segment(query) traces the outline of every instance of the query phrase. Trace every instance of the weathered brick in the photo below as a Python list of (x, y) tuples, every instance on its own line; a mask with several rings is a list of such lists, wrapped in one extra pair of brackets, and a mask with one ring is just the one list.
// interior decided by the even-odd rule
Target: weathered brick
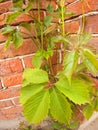
[(11, 100), (6, 100), (4, 101), (0, 101), (0, 109), (8, 107), (13, 106), (13, 104)]
[(34, 66), (32, 64), (32, 60), (33, 56), (28, 56), (24, 58), (23, 57), (24, 63), (26, 68), (34, 68)]
[(16, 98), (12, 99), (15, 105), (20, 105), (20, 101), (19, 97), (14, 97)]
[(2, 13), (6, 13), (7, 12), (11, 9), (13, 5), (11, 1), (6, 1), (1, 3), (0, 4), (0, 15)]
[[(11, 24), (12, 25), (16, 25), (22, 22), (31, 22), (32, 21), (33, 23), (34, 19), (33, 18), (26, 14), (22, 14), (16, 18)], [(4, 26), (5, 24), (5, 22), (4, 22), (6, 18), (10, 13), (11, 15), (11, 12), (6, 12), (8, 13), (2, 14), (0, 16), (0, 27)], [(41, 20), (45, 19), (44, 18), (44, 13), (43, 10), (40, 14), (41, 16)], [(34, 15), (37, 19), (38, 15), (38, 14), (35, 10)], [(31, 13), (31, 12), (30, 11), (30, 13)]]
[(68, 33), (77, 33), (79, 29), (80, 21), (73, 21), (69, 22), (66, 22), (65, 25), (65, 31)]
[(20, 59), (15, 59), (11, 60), (2, 62), (0, 62), (0, 76), (2, 76), (13, 73), (18, 72), (22, 72), (23, 71), (23, 67)]
[(98, 27), (97, 29), (98, 25), (98, 15), (92, 15), (94, 16), (90, 16), (86, 18), (86, 20), (85, 31), (88, 31), (92, 33), (98, 33)]
[(0, 78), (0, 89), (2, 89), (2, 85), (1, 80)]
[(68, 12), (72, 12), (76, 14), (77, 15), (79, 15), (83, 13), (83, 9), (84, 7), (84, 11), (85, 13), (93, 11), (97, 11), (98, 9), (98, 0), (83, 0), (82, 2), (80, 1), (74, 2), (76, 3), (70, 4), (68, 6)]
[(89, 41), (88, 46), (89, 46), (93, 49), (91, 50), (94, 50), (97, 55), (98, 53), (98, 37), (91, 37), (93, 38)]
[(63, 66), (60, 64), (56, 64), (58, 65), (53, 65), (53, 71), (55, 75), (56, 75), (58, 71), (63, 69)]
[(17, 85), (22, 84), (22, 73), (17, 73), (15, 74), (11, 75), (13, 74), (6, 76), (5, 75), (2, 79), (5, 87), (8, 87)]
[(5, 119), (3, 120), (8, 119), (13, 119), (19, 117), (21, 117), (22, 106), (15, 106), (13, 107), (12, 107), (8, 109), (4, 109), (0, 110), (0, 120)]
[(22, 46), (17, 49), (11, 44), (10, 45), (6, 51), (5, 53), (4, 49), (4, 45), (0, 45), (0, 58), (2, 59), (10, 57), (21, 56), (22, 55), (31, 54), (37, 51), (37, 47), (31, 39), (25, 39)]
[(0, 100), (10, 98), (15, 97), (20, 95), (20, 87), (11, 87), (7, 89), (0, 90)]

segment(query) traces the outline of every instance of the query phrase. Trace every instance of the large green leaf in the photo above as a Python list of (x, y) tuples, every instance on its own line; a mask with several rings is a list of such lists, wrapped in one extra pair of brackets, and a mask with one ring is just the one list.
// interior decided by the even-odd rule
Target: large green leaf
[(30, 97), (31, 97), (42, 90), (45, 84), (30, 84), (25, 87), (22, 87), (21, 89), (20, 98), (20, 102), (23, 104), (25, 104)]
[(32, 69), (28, 68), (27, 70), (26, 68), (23, 74), (23, 78), (29, 82), (29, 83), (33, 83), (38, 84), (48, 82), (48, 76), (47, 72), (41, 69), (36, 69), (38, 68)]
[(89, 102), (89, 93), (87, 88), (89, 86), (83, 82), (84, 81), (77, 79), (79, 78), (72, 78), (71, 84), (69, 84), (68, 79), (67, 81), (66, 77), (64, 77), (60, 78), (60, 79), (55, 85), (57, 88), (59, 90), (67, 97), (76, 104), (81, 104), (79, 105), (84, 104)]
[(63, 97), (63, 94), (58, 92), (56, 89), (52, 89), (50, 93), (50, 112), (54, 119), (62, 123), (69, 123), (71, 119), (72, 113), (72, 111), (70, 105), (65, 97), (64, 95)]
[(84, 49), (82, 53), (83, 59), (83, 61), (86, 66), (92, 74), (96, 76), (97, 74), (98, 76), (98, 61), (96, 57), (96, 55), (95, 55), (88, 49)]
[(19, 48), (22, 44), (23, 43), (23, 39), (19, 31), (17, 31), (13, 33), (13, 45), (17, 48)]
[(47, 90), (43, 90), (41, 91), (30, 98), (26, 104), (24, 104), (24, 108), (23, 111), (24, 115), (28, 121), (28, 122), (33, 123), (38, 123), (44, 120), (46, 117), (48, 113), (50, 101), (49, 91)]
[(68, 80), (71, 84), (71, 78), (72, 74), (76, 67), (78, 60), (78, 55), (77, 51), (74, 51), (70, 52), (67, 54), (68, 55), (64, 57), (64, 63), (63, 61), (64, 70), (64, 74), (68, 79)]

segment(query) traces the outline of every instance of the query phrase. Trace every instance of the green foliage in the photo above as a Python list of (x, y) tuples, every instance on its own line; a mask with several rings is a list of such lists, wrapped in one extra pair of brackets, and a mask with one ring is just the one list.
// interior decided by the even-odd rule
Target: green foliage
[[(75, 129), (77, 126), (74, 115), (77, 109), (77, 105), (82, 108), (81, 110), (84, 116), (88, 119), (92, 115), (94, 110), (98, 111), (98, 94), (97, 89), (93, 88), (94, 84), (91, 80), (87, 72), (91, 73), (92, 76), (98, 76), (98, 55), (94, 54), (88, 47), (88, 43), (91, 38), (91, 34), (87, 32), (81, 32), (77, 34), (75, 43), (71, 40), (69, 36), (70, 34), (66, 33), (65, 26), (65, 21), (66, 17), (73, 16), (73, 13), (67, 11), (65, 4), (65, 0), (61, 0), (57, 3), (59, 8), (55, 9), (49, 4), (46, 10), (46, 16), (42, 21), (41, 17), (40, 0), (36, 1), (37, 0), (29, 0), (23, 9), (23, 0), (13, 0), (13, 6), (12, 10), (15, 11), (7, 16), (5, 22), (6, 26), (3, 28), (2, 33), (9, 36), (5, 43), (5, 51), (11, 43), (17, 48), (21, 46), (23, 42), (22, 34), (27, 34), (28, 38), (32, 38), (31, 39), (37, 48), (37, 52), (33, 56), (32, 63), (35, 68), (28, 68), (24, 70), (23, 77), (23, 81), (20, 96), (20, 101), (23, 106), (23, 111), (24, 115), (28, 121), (28, 122), (36, 124), (44, 120), (48, 116), (53, 119), (55, 123), (51, 125), (53, 125), (54, 129), (59, 130)], [(61, 55), (54, 58), (54, 60), (62, 64), (62, 70), (58, 70), (56, 75), (54, 71), (54, 66), (52, 62), (53, 61), (53, 57), (56, 51), (55, 49), (57, 44), (61, 44), (60, 46), (62, 50), (59, 50)], [(12, 27), (15, 19), (22, 14), (28, 15), (32, 20), (29, 22), (24, 22), (20, 23), (18, 27)], [(33, 6), (33, 2), (36, 2), (38, 5), (38, 19), (35, 15)], [(53, 23), (52, 24), (53, 18), (58, 18), (60, 22)], [(28, 32), (21, 32), (21, 27), (25, 28)], [(35, 36), (32, 36), (32, 28)], [(61, 62), (59, 58), (63, 57)], [(91, 103), (93, 99), (93, 104)], [(29, 43), (28, 46), (29, 48)]]
[(71, 83), (70, 85), (68, 81), (66, 78), (67, 77), (64, 77), (60, 78), (60, 79), (55, 85), (57, 88), (59, 90), (67, 97), (76, 104), (82, 105), (80, 104), (88, 103), (89, 101), (89, 92), (87, 88), (89, 86), (83, 82), (84, 81), (77, 79), (79, 78), (72, 78)]
[(35, 68), (36, 69), (32, 69), (28, 68), (27, 70), (26, 68), (23, 74), (23, 78), (29, 82), (30, 83), (38, 84), (48, 82), (49, 81), (47, 72), (41, 69)]
[(29, 99), (28, 98), (28, 102), (25, 103), (24, 106), (23, 112), (25, 116), (30, 123), (38, 123), (44, 120), (46, 117), (48, 113), (50, 101), (49, 95), (49, 91), (44, 90), (40, 91), (39, 93), (37, 93)]
[(55, 89), (52, 89), (50, 95), (50, 112), (52, 116), (53, 118), (54, 116), (54, 119), (62, 123), (68, 123), (68, 125), (71, 119), (72, 113), (72, 112), (69, 102), (67, 100), (63, 95), (64, 94), (62, 94)]

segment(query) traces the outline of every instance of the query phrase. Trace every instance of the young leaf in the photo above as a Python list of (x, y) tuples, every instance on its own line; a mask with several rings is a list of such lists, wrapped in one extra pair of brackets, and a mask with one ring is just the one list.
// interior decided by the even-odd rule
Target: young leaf
[(31, 31), (31, 27), (30, 23), (24, 22), (23, 22), (19, 25), (21, 26), (28, 30), (29, 31)]
[(6, 24), (10, 24), (12, 22), (22, 13), (17, 11), (13, 13), (8, 15), (5, 20)]
[(79, 37), (78, 42), (80, 44), (87, 44), (91, 38), (91, 33), (85, 33)]
[(12, 35), (9, 35), (9, 36), (5, 43), (4, 50), (6, 51), (12, 39)]
[(79, 78), (72, 78), (71, 83), (70, 85), (68, 81), (66, 78), (67, 77), (61, 77), (60, 79), (55, 85), (59, 91), (60, 91), (67, 97), (76, 104), (80, 104), (78, 105), (84, 104), (89, 102), (89, 92), (87, 88), (89, 86), (83, 82), (84, 81), (77, 79)]
[(84, 63), (89, 70), (94, 76), (98, 75), (98, 61), (96, 57), (96, 55), (94, 55), (89, 49), (85, 49), (82, 51), (83, 61)]
[(23, 112), (25, 116), (29, 123), (35, 123), (33, 124), (39, 123), (45, 119), (48, 113), (49, 108), (50, 106), (49, 107), (50, 102), (50, 98), (48, 90), (43, 90), (41, 91), (30, 98), (26, 104), (24, 104), (24, 107)]
[(36, 69), (38, 68), (32, 69), (28, 68), (27, 70), (26, 68), (23, 74), (23, 78), (29, 82), (30, 83), (38, 84), (48, 82), (48, 76), (47, 72), (41, 69)]
[(47, 28), (50, 24), (53, 18), (52, 16), (46, 16), (44, 19), (44, 23)]
[(89, 119), (92, 115), (94, 111), (94, 106), (90, 104), (89, 104), (85, 106), (83, 110), (83, 113), (86, 118)]
[(17, 48), (19, 48), (22, 44), (23, 43), (23, 39), (19, 31), (17, 31), (13, 33), (13, 45)]
[(34, 95), (41, 91), (45, 85), (46, 84), (30, 84), (25, 87), (22, 87), (20, 95), (20, 102), (23, 104), (25, 104), (28, 100), (29, 99)]
[(67, 78), (70, 84), (71, 82), (71, 78), (72, 74), (76, 67), (78, 60), (78, 55), (77, 51), (73, 51), (69, 53), (68, 52), (67, 56), (65, 56), (63, 64), (64, 68), (64, 74)]
[(8, 34), (12, 32), (13, 30), (13, 28), (11, 26), (7, 25), (6, 27), (2, 29), (2, 34), (5, 35), (3, 34)]
[(66, 44), (67, 43), (71, 45), (73, 44), (66, 38), (62, 36), (55, 36), (57, 37), (53, 37), (52, 40), (54, 42), (64, 42)]
[(32, 64), (33, 64), (35, 68), (40, 68), (40, 67), (42, 63), (43, 56), (41, 55), (39, 51), (34, 55), (32, 62)]
[(46, 12), (53, 13), (54, 12), (54, 8), (49, 4), (46, 10), (48, 11)]
[(71, 119), (72, 113), (72, 111), (69, 103), (65, 97), (64, 95), (63, 97), (63, 94), (58, 92), (56, 89), (52, 89), (50, 93), (50, 112), (53, 118), (58, 121), (62, 123), (67, 123), (68, 125)]

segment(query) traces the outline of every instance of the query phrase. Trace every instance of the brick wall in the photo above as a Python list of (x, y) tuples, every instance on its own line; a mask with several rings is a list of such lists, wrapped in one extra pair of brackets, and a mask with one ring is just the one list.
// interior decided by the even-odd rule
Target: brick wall
[[(6, 16), (10, 13), (11, 13), (10, 8), (12, 7), (12, 3), (10, 0), (6, 0), (0, 4), (0, 120), (11, 119), (16, 118), (21, 116), (21, 113), (22, 107), (19, 103), (19, 99), (20, 91), (22, 80), (22, 74), (24, 69), (28, 67), (33, 67), (31, 63), (32, 59), (32, 57), (36, 51), (37, 49), (33, 42), (25, 36), (23, 36), (24, 38), (24, 42), (23, 46), (16, 50), (11, 44), (6, 52), (4, 50), (4, 45), (7, 38), (7, 36), (2, 35), (1, 30), (5, 25), (4, 24), (4, 20)], [(91, 32), (93, 37), (89, 44), (95, 48), (97, 53), (98, 51), (98, 5), (98, 0), (83, 0), (81, 4), (80, 0), (66, 0), (65, 4), (67, 5), (68, 9), (68, 11), (76, 13), (75, 14), (75, 16), (71, 18), (66, 19), (65, 23), (65, 28), (66, 32), (70, 32), (72, 34), (76, 33), (81, 27), (82, 25), (82, 7), (84, 6), (86, 21), (85, 30)], [(48, 3), (50, 2), (55, 9), (56, 7), (56, 5), (55, 0), (49, 0), (51, 1), (46, 0), (42, 0), (41, 5), (42, 13), (41, 11), (42, 20), (45, 15), (46, 15), (44, 11), (45, 11), (44, 8), (47, 7)], [(14, 21), (12, 25), (15, 26), (19, 23), (23, 21), (31, 21), (31, 19), (27, 16), (22, 15)], [(55, 18), (53, 22), (55, 22), (56, 19)], [(37, 7), (35, 3), (35, 8)], [(36, 15), (37, 15), (36, 11), (35, 14)], [(97, 83), (95, 79), (96, 85)], [(33, 36), (33, 31), (32, 34)]]

